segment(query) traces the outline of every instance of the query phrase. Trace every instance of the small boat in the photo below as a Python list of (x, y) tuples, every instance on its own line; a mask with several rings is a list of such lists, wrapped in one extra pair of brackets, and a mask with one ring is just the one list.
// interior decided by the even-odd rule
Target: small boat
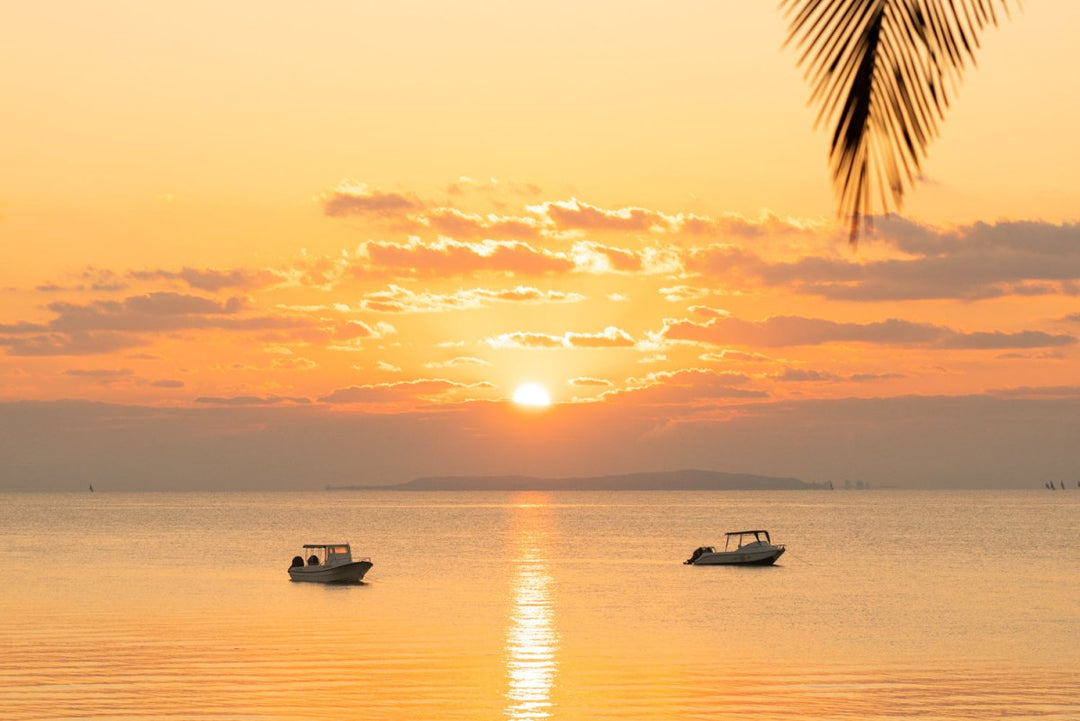
[(725, 547), (723, 551), (717, 551), (713, 546), (698, 547), (684, 564), (693, 565), (728, 565), (732, 564), (749, 565), (772, 565), (785, 551), (784, 545), (773, 545), (768, 530), (750, 530), (725, 533)]
[(288, 571), (292, 581), (300, 581), (343, 584), (350, 583), (359, 583), (373, 564), (367, 557), (353, 560), (349, 543), (337, 543), (335, 544), (307, 544), (303, 546), (304, 556), (295, 556)]

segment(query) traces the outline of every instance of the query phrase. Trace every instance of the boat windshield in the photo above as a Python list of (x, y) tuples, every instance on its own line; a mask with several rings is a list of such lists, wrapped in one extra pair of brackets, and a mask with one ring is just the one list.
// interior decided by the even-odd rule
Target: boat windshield
[(768, 532), (760, 530), (752, 531), (734, 532), (726, 534), (725, 550), (734, 550), (754, 543), (769, 544), (771, 543)]

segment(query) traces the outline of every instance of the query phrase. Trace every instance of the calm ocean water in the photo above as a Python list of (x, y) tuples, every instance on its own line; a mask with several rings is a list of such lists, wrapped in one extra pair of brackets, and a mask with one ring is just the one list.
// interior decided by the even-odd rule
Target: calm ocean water
[[(929, 719), (1079, 719), (1080, 711), (1080, 490), (1036, 491), (423, 493), (331, 492), (305, 494), (0, 494), (0, 552), (4, 561), (0, 611), (0, 718), (25, 719), (446, 719)], [(285, 570), (303, 542), (345, 541), (376, 564), (362, 586), (338, 587), (291, 583)], [(789, 552), (772, 568), (690, 567), (681, 563), (696, 546), (721, 543), (724, 530), (768, 527)]]

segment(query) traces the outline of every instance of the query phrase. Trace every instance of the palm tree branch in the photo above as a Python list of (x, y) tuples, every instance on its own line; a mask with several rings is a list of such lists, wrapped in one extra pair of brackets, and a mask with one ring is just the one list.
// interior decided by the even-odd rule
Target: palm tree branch
[(949, 101), (950, 90), (958, 86), (967, 63), (974, 63), (980, 33), (988, 26), (997, 24), (999, 7), (1008, 15), (1010, 0), (779, 0), (790, 22), (787, 43), (799, 48), (799, 63), (811, 88), (810, 102), (819, 106), (816, 124), (827, 123), (833, 125), (829, 149), (830, 164), (839, 199), (839, 213), (851, 220), (851, 241), (855, 243), (861, 224), (871, 216), (871, 198), (878, 194), (883, 212), (901, 207), (905, 190), (915, 181), (929, 145), (936, 138)]

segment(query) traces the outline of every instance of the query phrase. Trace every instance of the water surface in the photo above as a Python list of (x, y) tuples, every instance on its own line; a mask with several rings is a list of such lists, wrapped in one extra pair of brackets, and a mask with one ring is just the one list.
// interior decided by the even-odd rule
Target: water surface
[[(711, 492), (132, 494), (0, 495), (0, 552), (6, 563), (0, 605), (4, 645), (0, 660), (0, 708), (4, 719), (469, 719), (995, 719), (1080, 719), (1080, 491), (948, 492), (875, 491)], [(291, 583), (285, 570), (302, 543), (345, 541), (375, 562), (362, 586), (338, 587)], [(765, 527), (789, 552), (772, 568), (690, 567), (681, 563), (696, 546), (722, 543), (723, 531)]]

